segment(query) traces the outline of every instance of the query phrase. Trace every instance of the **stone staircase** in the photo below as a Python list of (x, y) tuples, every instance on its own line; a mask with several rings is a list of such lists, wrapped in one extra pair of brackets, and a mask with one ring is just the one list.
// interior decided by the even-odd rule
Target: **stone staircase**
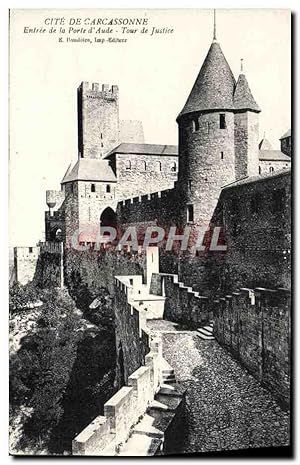
[(169, 365), (165, 359), (163, 359), (161, 370), (162, 380), (163, 385), (169, 385), (174, 383), (175, 384), (176, 383), (176, 379), (174, 369)]
[(163, 455), (165, 433), (174, 421), (174, 417), (177, 416), (180, 422), (180, 413), (183, 406), (184, 391), (178, 391), (176, 385), (162, 384), (159, 390), (155, 395), (154, 399), (150, 404), (145, 414), (139, 422), (135, 425), (127, 442), (121, 446), (115, 455), (120, 456), (148, 456)]
[(215, 338), (213, 335), (213, 324), (211, 321), (209, 324), (200, 328), (198, 328), (196, 332), (199, 337), (204, 340), (214, 340)]

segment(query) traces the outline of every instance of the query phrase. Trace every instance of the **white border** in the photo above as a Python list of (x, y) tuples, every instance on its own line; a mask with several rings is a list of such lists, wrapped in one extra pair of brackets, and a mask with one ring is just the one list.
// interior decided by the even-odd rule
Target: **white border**
[[(8, 456), (8, 359), (7, 355), (8, 305), (8, 233), (7, 229), (8, 219), (8, 155), (8, 61), (8, 9), (25, 8), (141, 8), (259, 8), (289, 8), (295, 13), (294, 24), (294, 54), (296, 60), (296, 51), (299, 52), (297, 27), (300, 4), (299, 0), (275, 0), (271, 1), (265, 0), (254, 0), (250, 1), (236, 0), (226, 1), (216, 0), (212, 2), (208, 0), (199, 1), (195, 0), (154, 0), (150, 1), (142, 0), (95, 0), (86, 2), (77, 0), (44, 2), (44, 0), (24, 1), (26, 0), (7, 1), (3, 0), (0, 9), (1, 84), (0, 88), (1, 116), (0, 133), (1, 146), (0, 191), (1, 213), (0, 243), (1, 271), (0, 281), (1, 285), (1, 319), (0, 326), (2, 333), (0, 338), (2, 359), (1, 368), (1, 381), (0, 452), (1, 464), (11, 463), (13, 458)], [(299, 362), (299, 354), (297, 336), (299, 334), (298, 300), (295, 300), (294, 307), (294, 353), (295, 369), (294, 376), (298, 374)], [(294, 164), (295, 195), (294, 203), (295, 213), (295, 240), (299, 217), (297, 216), (299, 197), (300, 161)], [(299, 121), (296, 117), (299, 103), (298, 92), (294, 89), (294, 153), (294, 160), (297, 159), (296, 140), (296, 134), (299, 134)], [(294, 434), (296, 456), (298, 453), (296, 428), (299, 418), (298, 402), (295, 402), (295, 429)], [(218, 459), (202, 459), (199, 455), (196, 459), (204, 463), (214, 464)], [(296, 76), (299, 76), (299, 60), (294, 63), (295, 71), (294, 82), (296, 86)], [(294, 380), (294, 393), (298, 393), (298, 375)], [(299, 276), (295, 276), (295, 293), (300, 284)], [(161, 459), (156, 459), (155, 463), (173, 459), (165, 457)], [(299, 254), (297, 249), (293, 259), (298, 263)], [(35, 458), (34, 463), (43, 463), (43, 458)], [(182, 456), (179, 460), (180, 462), (188, 460), (188, 456)], [(56, 463), (64, 463), (64, 458), (58, 458)], [(255, 460), (258, 465), (266, 460)], [(99, 460), (107, 462), (107, 459), (99, 458)], [(241, 460), (234, 460), (236, 464)], [(68, 458), (68, 463), (73, 460)], [(280, 460), (276, 463), (284, 461)]]

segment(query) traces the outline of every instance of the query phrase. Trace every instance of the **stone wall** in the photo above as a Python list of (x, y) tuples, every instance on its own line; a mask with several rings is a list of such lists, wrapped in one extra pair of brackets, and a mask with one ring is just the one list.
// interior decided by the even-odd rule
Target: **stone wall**
[(157, 358), (159, 353), (150, 350), (146, 362), (147, 365), (140, 366), (137, 370), (128, 377), (128, 385), (124, 386), (110, 399), (104, 404), (104, 416), (99, 416), (82, 431), (72, 442), (72, 451), (73, 455), (116, 455), (120, 446), (129, 438), (132, 428), (145, 413), (149, 404), (153, 399), (158, 385), (154, 381), (155, 379), (158, 384), (158, 375), (159, 366)]
[(290, 135), (289, 137), (288, 137), (281, 139), (280, 138), (281, 147), (281, 151), (285, 154), (291, 157), (292, 155), (292, 139)]
[(115, 286), (114, 307), (116, 330), (117, 364), (117, 381), (120, 387), (123, 382), (127, 383), (129, 376), (139, 367), (145, 363), (145, 356), (147, 352), (149, 344), (148, 338), (146, 334), (142, 335), (142, 331), (140, 319), (140, 314), (138, 310), (132, 306), (128, 304), (127, 287), (121, 284)]
[(23, 285), (24, 285), (33, 280), (36, 272), (36, 268), (40, 252), (40, 247), (14, 247), (14, 261), (15, 277), (16, 281)]
[(290, 168), (291, 164), (289, 161), (268, 160), (260, 160), (259, 163), (260, 172), (259, 173), (263, 175), (266, 174), (270, 173), (274, 171), (275, 172), (281, 170)]
[(78, 101), (78, 151), (81, 157), (88, 158), (101, 158), (118, 144), (119, 132), (119, 97), (118, 86), (114, 85), (110, 88), (105, 84), (102, 85), (102, 90), (99, 90), (99, 83), (93, 83), (90, 85), (88, 82), (83, 82), (78, 89), (77, 97)]
[(193, 290), (192, 287), (187, 286), (179, 280), (177, 275), (164, 273), (152, 274), (150, 292), (158, 295), (162, 295), (166, 297), (164, 313), (164, 319), (179, 323), (190, 328), (196, 328), (206, 324), (212, 319), (212, 312), (208, 297), (200, 295), (199, 292)]
[(96, 251), (92, 249), (84, 251), (78, 251), (70, 249), (66, 249), (65, 254), (65, 282), (70, 291), (72, 296), (77, 300), (80, 289), (77, 289), (78, 283), (83, 287), (91, 290), (92, 294), (97, 296), (97, 291), (102, 287), (106, 287), (112, 296), (115, 290), (115, 275), (129, 274), (145, 276), (146, 272), (145, 255), (137, 253), (128, 253), (124, 250), (120, 251), (107, 249)]
[(253, 112), (245, 111), (247, 112), (239, 112), (234, 115), (234, 132), (235, 154), (235, 165), (236, 181), (246, 176), (253, 176), (258, 174), (258, 167), (259, 163), (258, 156), (258, 143), (259, 131), (258, 114)]
[[(180, 202), (177, 215), (179, 224), (187, 224), (187, 206), (192, 204), (194, 211), (194, 222), (204, 226), (208, 225), (218, 201), (221, 187), (235, 180), (235, 158), (234, 135), (234, 114), (230, 112), (221, 112), (225, 115), (226, 128), (220, 129), (220, 112), (207, 112), (202, 114), (189, 115), (181, 118), (179, 122), (179, 162), (178, 185)], [(195, 119), (197, 119), (199, 127), (195, 128)]]
[(177, 178), (178, 170), (178, 157), (174, 155), (135, 154), (120, 154), (116, 153), (112, 162), (118, 180), (117, 187), (117, 200), (128, 199), (136, 196), (168, 189), (172, 189)]
[(270, 288), (282, 287), (291, 288), (291, 181), (290, 170), (270, 176), (246, 179), (223, 189), (217, 211), (215, 220), (217, 224), (223, 224), (226, 238), (227, 248), (221, 276), (221, 291), (226, 292), (234, 291), (235, 287), (245, 286), (252, 288), (259, 286)]
[(46, 241), (50, 241), (61, 240), (65, 241), (66, 236), (65, 229), (65, 212), (64, 207), (56, 211), (45, 211), (45, 237)]
[(290, 292), (285, 289), (274, 290), (262, 288), (251, 289), (247, 288), (242, 288), (215, 301), (214, 306), (214, 335), (220, 344), (227, 348), (249, 371), (256, 378), (285, 406), (289, 406), (290, 398), (290, 345), (291, 331), (290, 324), (291, 302)]

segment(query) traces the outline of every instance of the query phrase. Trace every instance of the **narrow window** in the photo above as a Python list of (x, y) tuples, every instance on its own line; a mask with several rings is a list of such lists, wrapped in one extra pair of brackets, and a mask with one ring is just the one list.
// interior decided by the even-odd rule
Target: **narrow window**
[(162, 170), (162, 165), (160, 161), (158, 161), (157, 164), (157, 169), (160, 173)]
[(193, 205), (188, 205), (187, 208), (187, 221), (189, 222), (193, 222), (194, 220), (194, 209)]
[(106, 192), (109, 193), (111, 192), (111, 186), (110, 185), (106, 185)]
[(193, 131), (195, 132), (199, 131), (199, 118), (194, 118), (193, 121)]
[(261, 174), (261, 166), (259, 166), (259, 174)]
[(145, 161), (142, 163), (143, 169), (145, 172), (147, 169), (147, 164)]
[(91, 192), (95, 192), (96, 191), (95, 186), (95, 184), (91, 184)]
[(131, 162), (132, 161), (128, 160), (127, 159), (125, 167), (127, 171), (128, 170), (131, 170)]
[(33, 253), (33, 247), (29, 247), (29, 253)]
[(224, 153), (225, 152), (221, 151), (221, 160), (225, 159), (224, 158)]
[(101, 141), (101, 146), (103, 149), (103, 145), (104, 146), (102, 142)]
[(190, 191), (192, 188), (192, 181), (190, 180), (188, 180), (188, 185)]
[(132, 287), (133, 283), (133, 279), (131, 277), (129, 280), (129, 283)]
[(226, 129), (226, 125), (225, 114), (220, 114), (219, 123), (220, 129)]
[(103, 135), (101, 131), (101, 139), (103, 139)]
[(271, 166), (269, 169), (270, 174), (272, 172), (274, 172), (274, 167)]

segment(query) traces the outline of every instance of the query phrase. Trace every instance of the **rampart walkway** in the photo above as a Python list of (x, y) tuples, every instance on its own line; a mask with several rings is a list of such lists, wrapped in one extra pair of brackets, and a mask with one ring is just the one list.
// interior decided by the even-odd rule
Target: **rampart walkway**
[[(289, 445), (289, 413), (282, 410), (273, 399), (271, 395), (215, 341), (203, 341), (193, 332), (187, 333), (177, 332), (163, 332), (163, 353), (165, 358), (174, 369), (177, 380), (186, 387), (187, 419), (186, 436), (182, 452), (189, 453)], [(169, 324), (160, 326), (157, 321), (155, 330), (171, 329)]]

